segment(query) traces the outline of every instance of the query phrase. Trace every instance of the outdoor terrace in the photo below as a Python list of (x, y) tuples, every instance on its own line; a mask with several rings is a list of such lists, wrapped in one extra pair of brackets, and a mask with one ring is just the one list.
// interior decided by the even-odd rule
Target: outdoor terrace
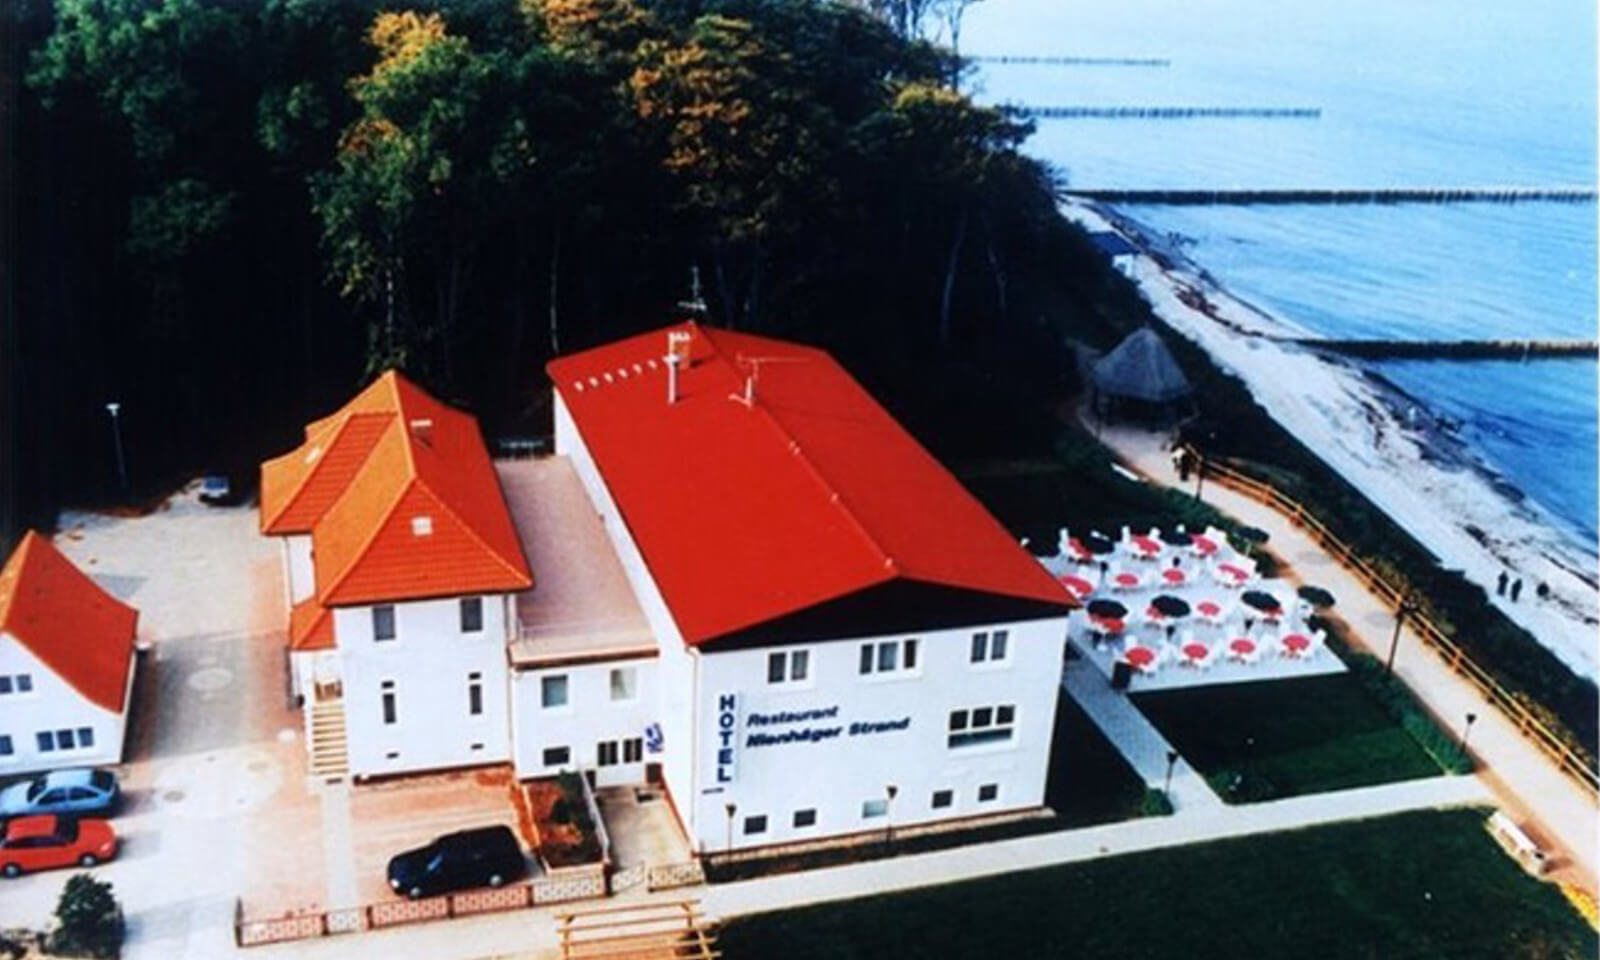
[(536, 584), (516, 597), (517, 637), (509, 647), (513, 666), (532, 667), (655, 655), (658, 649), (652, 630), (634, 595), (620, 561), (568, 457), (551, 457), (497, 461), (495, 466)]

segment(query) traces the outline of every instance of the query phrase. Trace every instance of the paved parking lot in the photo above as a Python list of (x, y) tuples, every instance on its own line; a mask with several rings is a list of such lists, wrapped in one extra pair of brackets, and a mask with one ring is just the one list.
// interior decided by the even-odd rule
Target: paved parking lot
[[(97, 582), (141, 611), (139, 639), (150, 648), (141, 658), (127, 762), (119, 768), (130, 800), (114, 825), (125, 841), (121, 857), (92, 871), (112, 883), (128, 917), (130, 958), (212, 958), (232, 950), (231, 919), (254, 823), (284, 790), (297, 789), (298, 724), (287, 707), (282, 681), (282, 585), (276, 545), (258, 535), (252, 508), (213, 508), (200, 504), (193, 489), (174, 496), (161, 510), (140, 518), (64, 513), (56, 544)], [(7, 882), (0, 897), (0, 926), (44, 927), (70, 871), (54, 871)]]

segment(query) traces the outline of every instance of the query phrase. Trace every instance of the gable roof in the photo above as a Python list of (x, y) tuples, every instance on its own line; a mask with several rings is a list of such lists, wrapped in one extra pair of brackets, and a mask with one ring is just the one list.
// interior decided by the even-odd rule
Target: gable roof
[(1192, 393), (1190, 385), (1165, 344), (1155, 331), (1146, 326), (1132, 332), (1118, 346), (1093, 364), (1093, 377), (1097, 388), (1105, 393), (1159, 403), (1169, 402)]
[(86, 699), (112, 712), (123, 713), (139, 612), (110, 595), (79, 570), (44, 537), (29, 530), (0, 572), (0, 631), (10, 635)]
[[(689, 333), (688, 362), (678, 375), (678, 402), (668, 405), (664, 329), (552, 361), (547, 369), (688, 644), (700, 645), (880, 584), (904, 579), (1013, 598), (1031, 619), (1044, 604), (1056, 616), (1074, 605), (1053, 577), (827, 353), (804, 345), (686, 324), (668, 329)], [(753, 404), (742, 402), (747, 377), (759, 366)]]
[(320, 607), (526, 589), (534, 582), (475, 419), (442, 403), (393, 370), (389, 370), (336, 413), (307, 425), (306, 442), (295, 451), (262, 464), (261, 527), (266, 533), (311, 533), (315, 559), (316, 599)]

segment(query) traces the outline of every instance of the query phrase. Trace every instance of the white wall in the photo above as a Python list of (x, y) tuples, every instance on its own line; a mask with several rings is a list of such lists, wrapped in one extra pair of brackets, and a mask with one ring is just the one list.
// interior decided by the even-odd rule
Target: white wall
[[(9, 634), (0, 633), (0, 675), (29, 674), (33, 683), (32, 693), (0, 695), (0, 733), (11, 736), (14, 752), (10, 757), (0, 757), (0, 777), (45, 770), (93, 765), (107, 765), (120, 763), (125, 722), (124, 715), (108, 711), (86, 699)], [(43, 752), (39, 750), (36, 735), (39, 731), (69, 729), (75, 732), (82, 727), (93, 728), (94, 746), (89, 749)]]
[[(545, 669), (524, 669), (512, 671), (513, 758), (519, 778), (549, 775), (564, 770), (594, 770), (598, 786), (644, 782), (646, 763), (665, 763), (665, 754), (645, 752), (638, 763), (624, 764), (620, 740), (643, 737), (647, 725), (658, 721), (658, 679), (656, 658), (642, 658)], [(568, 698), (566, 707), (544, 708), (541, 703), (542, 678), (559, 675), (568, 677)], [(626, 669), (635, 671), (636, 695), (632, 700), (612, 700), (610, 684), (611, 670)], [(599, 767), (598, 744), (602, 741), (619, 741), (617, 765)], [(569, 747), (569, 763), (546, 766), (543, 751), (554, 747)]]
[[(665, 603), (559, 392), (554, 393), (555, 452), (569, 457), (603, 523), (635, 595), (647, 619), (660, 651), (657, 663), (657, 717), (664, 733), (665, 755), (663, 777), (680, 814), (687, 822), (694, 817), (693, 791), (696, 757), (693, 748), (697, 706), (694, 694), (698, 680), (699, 654), (685, 646), (682, 636)], [(693, 832), (690, 822), (684, 828)]]
[[(733, 846), (753, 846), (846, 833), (1036, 807), (1043, 803), (1065, 632), (1065, 618), (999, 626), (1009, 631), (1009, 657), (1003, 664), (969, 662), (973, 629), (703, 654), (700, 696), (699, 778), (692, 801), (697, 810), (692, 838), (698, 849), (723, 850), (728, 842), (725, 803), (734, 802)], [(1015, 706), (1014, 734), (1009, 741), (951, 748), (948, 744), (950, 711), (1003, 704)], [(913, 672), (859, 675), (859, 646), (868, 641), (904, 639), (919, 638), (919, 665)], [(778, 650), (810, 650), (809, 678), (802, 684), (770, 685), (767, 681), (768, 655)], [(731, 757), (719, 758), (716, 732), (719, 694), (737, 697), (737, 733)], [(839, 732), (821, 741), (750, 745), (752, 734), (779, 735), (807, 729)], [(751, 715), (837, 709), (828, 718), (754, 725)], [(863, 819), (862, 801), (883, 798), (890, 783), (899, 789), (887, 818)], [(906, 720), (907, 729), (851, 735), (851, 723)], [(764, 834), (744, 835), (744, 818), (764, 813), (769, 821)], [(816, 826), (797, 829), (791, 823), (795, 810), (816, 809)], [(978, 787), (991, 782), (1000, 785), (997, 800), (979, 803)], [(933, 809), (933, 792), (953, 790), (952, 806)], [(731, 783), (718, 784), (719, 759), (731, 759)]]
[[(767, 656), (777, 647), (725, 653), (703, 653), (687, 648), (558, 391), (554, 401), (556, 450), (571, 460), (605, 526), (660, 647), (657, 672), (659, 720), (665, 733), (665, 778), (695, 848), (720, 851), (727, 842), (726, 802), (737, 804), (734, 846), (760, 845), (883, 828), (884, 819), (862, 820), (861, 802), (883, 796), (888, 783), (899, 788), (888, 819), (902, 825), (1036, 807), (1043, 801), (1066, 627), (1066, 617), (998, 626), (1009, 631), (1010, 659), (1002, 666), (969, 663), (973, 628), (920, 634), (921, 666), (915, 674), (863, 678), (858, 675), (859, 640), (839, 640), (802, 645), (810, 651), (810, 680), (805, 685), (772, 687), (767, 684)], [(829, 741), (745, 747), (749, 714), (838, 707), (837, 720), (762, 727), (761, 732), (777, 734), (793, 728), (842, 726), (846, 732)], [(947, 746), (950, 710), (1003, 704), (1016, 707), (1015, 736), (1007, 743), (954, 748)], [(718, 784), (717, 730), (719, 693), (736, 694), (740, 729), (732, 783)], [(897, 720), (910, 717), (907, 730), (849, 736), (851, 722)], [(763, 835), (742, 836), (742, 820), (749, 814), (766, 814), (769, 826)], [(817, 825), (799, 830), (791, 826), (794, 811), (815, 808)], [(930, 807), (933, 790), (953, 790), (953, 805), (939, 811)], [(1001, 786), (996, 801), (979, 803), (977, 787), (992, 782)]]
[[(374, 641), (370, 606), (340, 607), (333, 610), (335, 635), (341, 660), (350, 768), (355, 777), (507, 761), (510, 757), (508, 692), (506, 604), (500, 594), (483, 596), (483, 631), (466, 635), (460, 631), (459, 598), (396, 603), (396, 640)], [(394, 681), (397, 719), (394, 724), (383, 723), (382, 683)], [(481, 673), (483, 713), (469, 715), (469, 673)]]
[(308, 534), (287, 536), (283, 538), (286, 555), (286, 579), (290, 596), (291, 605), (300, 603), (315, 593), (314, 572), (312, 554), (312, 537)]

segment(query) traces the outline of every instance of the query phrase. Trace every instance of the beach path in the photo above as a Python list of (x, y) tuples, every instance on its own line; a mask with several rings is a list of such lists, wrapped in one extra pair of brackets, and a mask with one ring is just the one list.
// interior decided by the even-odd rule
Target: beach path
[[(1402, 633), (1393, 669), (1446, 730), (1460, 737), (1468, 712), (1477, 715), (1468, 744), (1497, 803), (1551, 855), (1553, 878), (1596, 892), (1599, 804), (1594, 795), (1560, 770), (1500, 712), (1407, 627)], [(1313, 583), (1331, 591), (1337, 601), (1334, 611), (1348, 624), (1354, 645), (1385, 658), (1395, 622), (1393, 613), (1356, 578), (1284, 515), (1242, 494), (1216, 484), (1206, 484), (1202, 495), (1208, 503), (1246, 524), (1269, 532), (1269, 547), (1285, 566), (1281, 575), (1294, 582)], [(1168, 434), (1109, 423), (1100, 429), (1101, 438), (1125, 463), (1152, 482), (1193, 491), (1193, 482), (1180, 485), (1171, 457)]]

